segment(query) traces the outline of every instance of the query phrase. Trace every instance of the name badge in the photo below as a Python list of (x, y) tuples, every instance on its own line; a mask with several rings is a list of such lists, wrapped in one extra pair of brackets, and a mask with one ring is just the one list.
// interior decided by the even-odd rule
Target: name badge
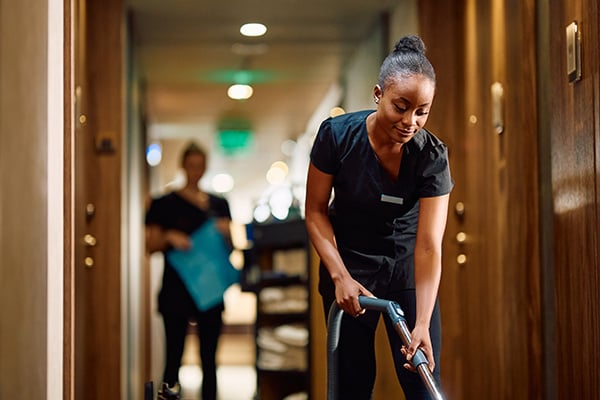
[(382, 194), (381, 197), (381, 201), (383, 202), (401, 205), (403, 204), (403, 198), (399, 197)]

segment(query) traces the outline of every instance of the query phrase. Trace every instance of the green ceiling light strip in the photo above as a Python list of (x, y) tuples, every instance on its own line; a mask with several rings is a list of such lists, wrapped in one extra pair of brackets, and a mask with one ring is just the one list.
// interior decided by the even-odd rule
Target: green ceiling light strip
[(199, 78), (203, 81), (214, 83), (227, 84), (235, 83), (248, 85), (253, 84), (267, 83), (276, 81), (280, 79), (280, 75), (272, 71), (258, 70), (239, 70), (218, 70), (205, 72), (199, 74)]

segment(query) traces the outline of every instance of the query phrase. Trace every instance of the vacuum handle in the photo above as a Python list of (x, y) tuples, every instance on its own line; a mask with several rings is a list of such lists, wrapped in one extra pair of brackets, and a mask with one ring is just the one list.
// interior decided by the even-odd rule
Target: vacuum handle
[[(411, 342), (411, 336), (410, 331), (407, 326), (403, 311), (399, 305), (393, 301), (364, 296), (359, 296), (359, 302), (362, 308), (376, 310), (387, 313), (396, 331), (399, 335), (403, 344), (408, 348)], [(432, 373), (429, 368), (427, 358), (424, 352), (418, 348), (411, 360), (411, 364), (415, 367), (426, 387), (434, 400), (443, 400), (443, 396)]]
[[(410, 362), (416, 369), (431, 396), (435, 400), (444, 400), (443, 396), (431, 371), (429, 368), (429, 364), (425, 353), (418, 347)], [(411, 340), (410, 332), (404, 319), (397, 322), (394, 326), (395, 330), (400, 336), (403, 343), (407, 348), (410, 344)]]
[(390, 300), (378, 299), (380, 298), (363, 296), (361, 294), (358, 298), (360, 306), (366, 309), (376, 310), (381, 311), (386, 311), (391, 302)]

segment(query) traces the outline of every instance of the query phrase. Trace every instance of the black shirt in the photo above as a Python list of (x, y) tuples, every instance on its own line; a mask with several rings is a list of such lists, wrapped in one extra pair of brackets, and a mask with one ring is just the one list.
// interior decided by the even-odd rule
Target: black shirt
[[(189, 235), (210, 218), (231, 217), (229, 206), (226, 199), (209, 194), (209, 210), (203, 210), (190, 202), (175, 192), (172, 192), (153, 200), (146, 214), (145, 225), (157, 225), (166, 230), (173, 229), (181, 231)], [(176, 271), (165, 256), (165, 262), (162, 285), (158, 299), (158, 306), (161, 313), (172, 313), (187, 316), (193, 316), (199, 312), (193, 300)]]
[[(444, 143), (427, 130), (421, 129), (404, 147), (399, 173), (397, 179), (391, 178), (380, 165), (376, 155), (369, 142), (365, 120), (372, 110), (366, 110), (327, 119), (321, 124), (311, 152), (311, 163), (322, 172), (333, 175), (334, 198), (330, 206), (329, 213), (341, 257), (352, 276), (378, 297), (384, 297), (387, 290), (414, 288), (414, 251), (420, 198), (444, 195), (451, 191), (453, 184), (449, 169), (447, 149)], [(333, 284), (326, 270), (322, 266), (320, 290), (333, 290)]]

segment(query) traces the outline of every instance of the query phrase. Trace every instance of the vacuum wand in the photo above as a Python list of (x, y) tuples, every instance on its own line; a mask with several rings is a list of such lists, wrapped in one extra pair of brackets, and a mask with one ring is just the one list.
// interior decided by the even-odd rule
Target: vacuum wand
[[(410, 331), (407, 326), (403, 311), (399, 305), (393, 301), (363, 296), (359, 296), (359, 302), (361, 306), (366, 309), (376, 310), (387, 313), (393, 325), (395, 330), (401, 338), (403, 344), (408, 348), (411, 342), (411, 338)], [(411, 362), (419, 374), (426, 387), (433, 399), (438, 400), (443, 400), (443, 397), (435, 379), (428, 366), (428, 362), (424, 352), (418, 348), (411, 360)]]
[[(336, 372), (338, 359), (338, 346), (343, 312), (334, 300), (329, 312), (328, 319), (328, 336), (327, 343), (328, 351), (327, 366), (328, 371), (327, 400), (338, 400), (338, 377)], [(403, 344), (407, 347), (411, 344), (410, 332), (407, 326), (404, 313), (398, 303), (393, 301), (363, 296), (359, 296), (359, 302), (361, 306), (366, 309), (376, 310), (387, 314), (395, 329), (399, 335)], [(433, 400), (444, 400), (441, 392), (433, 375), (429, 369), (427, 359), (424, 353), (421, 349), (417, 350), (411, 361), (425, 385)]]

